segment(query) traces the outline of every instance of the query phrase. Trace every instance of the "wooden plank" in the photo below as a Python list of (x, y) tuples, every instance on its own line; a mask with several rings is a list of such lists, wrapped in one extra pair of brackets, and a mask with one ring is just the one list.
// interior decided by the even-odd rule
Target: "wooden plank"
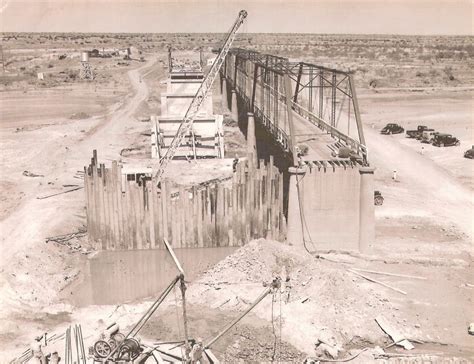
[(155, 236), (156, 240), (155, 245), (156, 248), (163, 248), (163, 227), (162, 222), (163, 218), (162, 213), (162, 196), (157, 187), (155, 181), (152, 180), (153, 192), (153, 196), (155, 208), (154, 210), (155, 214), (154, 219), (155, 232)]
[(197, 223), (197, 230), (198, 244), (199, 248), (204, 246), (203, 239), (203, 224), (204, 220), (203, 213), (204, 208), (203, 203), (204, 198), (202, 189), (197, 192), (197, 202), (196, 200), (197, 208), (197, 215), (196, 219)]
[(118, 168), (117, 161), (112, 161), (112, 167), (110, 176), (110, 180), (112, 189), (113, 213), (114, 213), (113, 217), (114, 229), (114, 240), (115, 248), (118, 249), (120, 248), (120, 233), (121, 235), (119, 220), (119, 202), (117, 176), (117, 172)]
[(124, 187), (124, 192), (122, 197), (123, 209), (123, 219), (124, 235), (123, 240), (124, 238), (124, 244), (123, 249), (128, 250), (132, 242), (132, 238), (130, 224), (131, 205), (130, 198), (130, 191), (129, 184), (127, 180), (125, 180)]
[(179, 223), (180, 227), (181, 239), (181, 247), (188, 247), (187, 226), (187, 222), (188, 206), (187, 202), (188, 198), (187, 194), (184, 188), (184, 186), (180, 185), (179, 188), (179, 201), (180, 219)]
[(380, 315), (375, 318), (375, 320), (382, 330), (391, 337), (394, 342), (398, 345), (404, 347), (404, 349), (409, 350), (415, 349), (414, 348), (414, 346), (397, 330), (381, 315)]
[(367, 280), (381, 285), (395, 291), (405, 295), (407, 294), (407, 292), (391, 286), (385, 283), (372, 278), (365, 275), (363, 275), (353, 270), (349, 269), (348, 270), (348, 271), (361, 277)]
[(146, 223), (148, 242), (148, 248), (151, 249), (155, 248), (156, 240), (154, 228), (154, 205), (153, 186), (152, 188), (153, 183), (151, 181), (147, 181), (146, 189), (147, 203), (146, 218), (147, 216)]
[(90, 242), (94, 242), (94, 237), (93, 230), (94, 232), (93, 220), (94, 216), (93, 215), (92, 205), (93, 193), (92, 187), (91, 178), (87, 172), (87, 168), (85, 168), (84, 179), (85, 192), (86, 200), (86, 206), (87, 226), (88, 238)]
[(137, 203), (136, 183), (133, 181), (128, 181), (129, 195), (130, 195), (129, 204), (129, 216), (130, 240), (129, 249), (137, 249), (137, 229), (138, 223), (137, 212), (138, 214), (137, 207)]
[(115, 178), (117, 209), (117, 217), (119, 236), (119, 240), (118, 247), (123, 250), (125, 245), (124, 237), (123, 208), (122, 185), (122, 167), (119, 165), (117, 165)]
[(198, 224), (197, 216), (198, 212), (197, 195), (197, 189), (194, 185), (192, 188), (192, 198), (190, 201), (191, 206), (190, 211), (192, 208), (190, 219), (190, 228), (191, 232), (190, 235), (191, 243), (190, 247), (196, 247), (198, 244), (197, 223)]
[(111, 170), (107, 168), (104, 168), (102, 176), (104, 180), (104, 197), (105, 203), (104, 205), (106, 213), (106, 227), (107, 250), (115, 250), (113, 234), (114, 236), (113, 225), (114, 227), (113, 220), (113, 208), (111, 179)]
[(100, 250), (101, 248), (100, 231), (101, 233), (100, 226), (100, 218), (99, 203), (100, 197), (98, 185), (99, 182), (97, 176), (97, 167), (92, 167), (92, 185), (93, 201), (92, 199), (93, 205), (92, 205), (94, 220), (94, 244), (95, 248)]
[(96, 185), (98, 194), (97, 207), (97, 214), (99, 218), (99, 237), (101, 244), (102, 250), (107, 249), (107, 243), (105, 235), (105, 215), (104, 190), (103, 181), (99, 174), (99, 170), (96, 170), (96, 176), (95, 174), (96, 181)]
[(224, 239), (224, 202), (225, 202), (224, 191), (222, 183), (217, 183), (216, 204), (216, 217), (215, 244), (214, 246), (221, 246), (221, 243)]
[(162, 211), (162, 216), (163, 222), (162, 227), (163, 235), (163, 239), (167, 239), (168, 241), (172, 241), (170, 231), (171, 225), (169, 221), (168, 213), (170, 212), (170, 203), (169, 198), (170, 184), (168, 180), (162, 181), (161, 186)]
[(212, 246), (212, 240), (210, 232), (210, 228), (212, 223), (212, 210), (211, 206), (212, 202), (212, 196), (211, 187), (207, 185), (205, 192), (206, 196), (205, 200), (204, 223), (203, 235), (204, 241), (204, 247), (208, 247)]
[(150, 218), (149, 222), (150, 236), (150, 249), (154, 249), (158, 248), (159, 244), (158, 237), (159, 233), (160, 232), (156, 231), (157, 226), (156, 222), (157, 218), (157, 199), (158, 201), (157, 194), (156, 185), (152, 179), (148, 187), (149, 189), (149, 208)]
[(392, 276), (396, 277), (407, 278), (423, 280), (427, 280), (427, 278), (425, 277), (409, 275), (395, 273), (391, 273), (378, 271), (364, 269), (356, 268), (352, 268), (352, 270), (369, 273), (381, 275)]

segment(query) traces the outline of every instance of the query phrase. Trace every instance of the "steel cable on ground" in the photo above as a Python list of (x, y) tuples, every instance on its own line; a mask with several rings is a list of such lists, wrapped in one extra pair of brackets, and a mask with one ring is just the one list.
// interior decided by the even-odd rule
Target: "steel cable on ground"
[[(176, 289), (177, 291), (177, 287), (175, 284), (174, 289), (175, 303), (176, 313), (178, 332), (178, 337), (181, 338), (181, 325), (179, 317), (178, 301), (177, 296)], [(183, 362), (185, 361), (184, 359), (185, 357), (182, 344), (181, 346), (180, 344), (181, 357), (183, 358)]]

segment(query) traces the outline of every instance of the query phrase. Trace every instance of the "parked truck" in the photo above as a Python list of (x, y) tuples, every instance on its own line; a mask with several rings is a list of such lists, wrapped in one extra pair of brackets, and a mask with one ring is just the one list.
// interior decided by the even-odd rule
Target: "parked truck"
[(432, 144), (435, 136), (436, 135), (440, 133), (433, 130), (426, 130), (422, 132), (421, 142), (424, 143)]
[(417, 129), (413, 130), (407, 130), (406, 132), (406, 136), (409, 138), (414, 138), (418, 139), (422, 135), (423, 131), (428, 130), (430, 129), (427, 126), (423, 125), (418, 125)]

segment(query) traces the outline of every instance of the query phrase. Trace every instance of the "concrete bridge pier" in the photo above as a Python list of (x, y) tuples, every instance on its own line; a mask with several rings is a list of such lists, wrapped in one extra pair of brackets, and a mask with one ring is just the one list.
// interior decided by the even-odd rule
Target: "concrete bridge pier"
[(222, 107), (225, 109), (229, 109), (228, 101), (227, 82), (225, 78), (223, 78), (222, 81), (221, 85), (222, 103)]
[(361, 177), (360, 184), (360, 204), (359, 227), (359, 251), (363, 253), (367, 253), (373, 248), (375, 237), (375, 228), (374, 217), (375, 213), (374, 208), (374, 167), (360, 167), (359, 172)]
[(233, 89), (231, 95), (231, 116), (234, 121), (237, 122), (239, 121), (239, 115), (237, 101), (237, 94), (235, 89)]
[(308, 162), (305, 166), (297, 168), (293, 167), (289, 168), (290, 177), (289, 182), (287, 239), (289, 243), (298, 246), (303, 246), (305, 242), (307, 249), (325, 251), (330, 250), (368, 252), (374, 244), (375, 229), (374, 204), (374, 168), (345, 164), (345, 165), (323, 162)]
[(256, 139), (255, 128), (255, 122), (254, 115), (252, 112), (248, 112), (247, 117), (248, 118), (247, 125), (247, 151), (248, 157), (253, 159), (255, 162), (257, 159)]

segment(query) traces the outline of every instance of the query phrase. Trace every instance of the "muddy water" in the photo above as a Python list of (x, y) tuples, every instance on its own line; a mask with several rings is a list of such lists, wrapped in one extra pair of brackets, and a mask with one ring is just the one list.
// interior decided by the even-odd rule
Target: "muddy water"
[[(66, 299), (76, 306), (111, 304), (119, 304), (149, 297), (156, 297), (171, 281), (179, 273), (168, 252), (163, 250), (137, 250), (135, 251), (108, 251), (100, 252), (85, 261), (79, 282), (69, 288), (64, 294)], [(193, 280), (201, 273), (235, 251), (236, 247), (222, 247), (218, 248), (196, 248), (176, 249), (175, 252), (184, 269), (187, 281)]]

